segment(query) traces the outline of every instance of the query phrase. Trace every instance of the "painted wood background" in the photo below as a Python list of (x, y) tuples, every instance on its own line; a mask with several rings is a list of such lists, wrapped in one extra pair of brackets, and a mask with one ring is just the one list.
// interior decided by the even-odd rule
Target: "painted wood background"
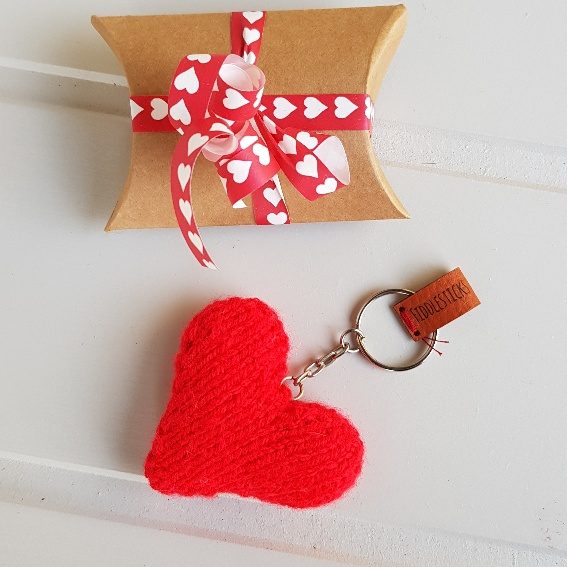
[[(5, 5), (0, 38), (0, 381), (0, 556), (9, 565), (186, 565), (188, 556), (201, 565), (328, 564), (423, 566), (567, 565), (567, 410), (566, 353), (567, 77), (565, 70), (567, 4), (554, 0), (543, 6), (533, 0), (470, 1), (408, 0), (409, 28), (378, 96), (374, 144), (390, 181), (414, 218), (408, 221), (293, 226), (268, 229), (245, 226), (202, 231), (222, 270), (218, 273), (197, 270), (175, 230), (104, 233), (103, 228), (127, 172), (129, 153), (128, 95), (119, 65), (88, 22), (91, 15), (245, 9), (252, 6), (244, 2), (63, 0), (53, 4), (25, 1)], [(178, 335), (188, 319), (211, 299), (225, 295), (260, 296), (280, 311), (293, 342), (290, 369), (297, 369), (332, 345), (365, 295), (386, 287), (416, 287), (460, 264), (484, 304), (442, 332), (451, 341), (442, 355), (414, 372), (398, 376), (378, 371), (357, 357), (344, 358), (309, 385), (308, 397), (341, 408), (359, 426), (368, 448), (364, 471), (358, 486), (339, 502), (317, 510), (296, 512), (236, 498), (169, 500), (149, 491), (141, 474), (143, 459), (168, 394)], [(385, 348), (394, 352), (403, 336), (392, 321), (384, 320)], [(262, 7), (339, 6), (339, 2), (270, 1)], [(268, 251), (278, 251), (283, 261), (276, 265), (265, 261)]]

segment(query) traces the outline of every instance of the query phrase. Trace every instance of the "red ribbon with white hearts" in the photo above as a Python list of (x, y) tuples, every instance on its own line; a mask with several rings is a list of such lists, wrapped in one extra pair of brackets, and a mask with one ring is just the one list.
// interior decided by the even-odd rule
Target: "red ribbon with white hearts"
[(133, 132), (164, 132), (175, 129), (182, 135), (174, 150), (171, 165), (171, 189), (175, 214), (186, 242), (201, 265), (216, 270), (197, 229), (191, 201), (191, 179), (196, 160), (201, 153), (216, 166), (219, 176), (233, 207), (246, 207), (242, 198), (251, 195), (256, 224), (288, 224), (290, 220), (277, 174), (280, 168), (306, 199), (314, 200), (349, 184), (350, 174), (344, 147), (338, 138), (313, 130), (370, 130), (373, 117), (373, 104), (367, 94), (263, 95), (265, 80), (263, 72), (254, 64), (259, 53), (266, 12), (234, 12), (231, 17), (231, 33), (232, 53), (228, 55), (192, 54), (182, 59), (174, 75), (168, 96), (131, 96)]

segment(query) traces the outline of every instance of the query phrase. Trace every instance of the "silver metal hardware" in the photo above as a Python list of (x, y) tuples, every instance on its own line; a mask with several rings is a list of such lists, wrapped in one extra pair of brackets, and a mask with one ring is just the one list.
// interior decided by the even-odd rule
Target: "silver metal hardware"
[(288, 380), (298, 389), (296, 394), (293, 397), (294, 401), (300, 399), (304, 392), (304, 388), (303, 381), (309, 378), (312, 378), (320, 373), (324, 369), (329, 366), (346, 353), (355, 353), (359, 351), (358, 347), (354, 348), (352, 344), (347, 340), (350, 334), (363, 338), (359, 330), (355, 329), (348, 329), (341, 335), (339, 345), (327, 353), (321, 356), (313, 362), (306, 366), (300, 374), (296, 376), (289, 376), (283, 379), (282, 384)]
[(372, 296), (366, 301), (358, 313), (354, 327), (346, 330), (340, 335), (339, 344), (333, 349), (305, 367), (299, 375), (285, 377), (281, 383), (290, 382), (298, 390), (291, 398), (297, 400), (303, 396), (304, 390), (304, 381), (317, 375), (324, 369), (329, 366), (346, 353), (361, 353), (372, 363), (384, 369), (391, 371), (404, 371), (412, 369), (422, 364), (433, 350), (437, 335), (437, 330), (428, 337), (429, 341), (424, 341), (427, 346), (425, 350), (416, 361), (408, 365), (400, 366), (389, 365), (379, 361), (369, 353), (364, 344), (365, 336), (360, 327), (361, 317), (368, 306), (373, 302), (387, 295), (396, 294), (410, 297), (415, 292), (405, 289), (387, 289)]
[[(422, 364), (434, 349), (434, 345), (437, 337), (437, 331), (434, 331), (429, 337), (425, 337), (424, 343), (426, 347), (423, 353), (413, 362), (407, 365), (396, 366), (387, 364), (379, 361), (366, 349), (363, 340), (357, 335), (358, 344), (361, 352), (370, 362), (386, 370), (398, 372), (410, 370)], [(374, 295), (367, 300), (362, 307), (359, 312), (356, 319), (356, 329), (360, 327), (361, 318), (364, 312), (371, 303), (385, 296), (395, 294), (408, 297), (416, 293), (406, 289), (388, 289)]]

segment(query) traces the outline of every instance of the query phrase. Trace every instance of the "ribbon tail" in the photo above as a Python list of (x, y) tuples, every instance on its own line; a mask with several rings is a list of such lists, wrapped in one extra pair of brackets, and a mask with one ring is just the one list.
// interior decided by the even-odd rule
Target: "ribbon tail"
[(261, 187), (252, 193), (252, 202), (255, 221), (257, 225), (273, 225), (290, 224), (290, 219), (289, 212), (285, 203), (278, 175), (276, 174)]
[(231, 15), (231, 52), (242, 57), (247, 62), (251, 64), (255, 64), (259, 55), (266, 13), (261, 11), (248, 11), (246, 12), (233, 12)]
[(195, 132), (190, 129), (178, 140), (172, 156), (170, 177), (171, 181), (171, 192), (174, 210), (182, 234), (189, 248), (199, 263), (204, 267), (215, 270), (217, 269), (205, 247), (196, 223), (191, 200), (191, 180), (196, 160), (208, 138), (201, 137), (197, 132), (196, 137), (203, 138), (188, 156), (188, 148), (195, 144)]

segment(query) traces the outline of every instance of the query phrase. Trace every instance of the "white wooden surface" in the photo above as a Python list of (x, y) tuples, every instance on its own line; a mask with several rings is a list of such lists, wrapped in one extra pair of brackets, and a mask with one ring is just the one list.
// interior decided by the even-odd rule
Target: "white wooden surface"
[[(413, 216), (411, 221), (294, 226), (269, 229), (242, 227), (204, 230), (206, 240), (223, 270), (217, 274), (195, 269), (176, 231), (101, 232), (128, 169), (129, 133), (125, 88), (112, 54), (89, 26), (88, 15), (205, 10), (205, 2), (96, 2), (13, 3), (0, 38), (0, 253), (2, 272), (0, 283), (0, 557), (9, 565), (37, 565), (31, 542), (40, 542), (49, 552), (43, 564), (74, 565), (95, 541), (113, 541), (88, 560), (93, 564), (162, 565), (191, 554), (197, 564), (221, 564), (226, 553), (235, 565), (259, 562), (317, 564), (317, 559), (351, 564), (418, 565), (567, 565), (566, 343), (567, 171), (567, 80), (563, 69), (565, 4), (554, 0), (543, 9), (534, 1), (471, 2), (409, 1), (409, 29), (379, 96), (375, 142), (390, 181)], [(395, 376), (375, 370), (359, 358), (343, 359), (310, 385), (309, 397), (341, 408), (359, 427), (367, 445), (366, 465), (358, 486), (339, 502), (319, 510), (298, 512), (235, 498), (168, 500), (148, 490), (140, 475), (143, 459), (167, 397), (178, 334), (190, 316), (216, 296), (237, 294), (259, 296), (279, 309), (294, 344), (289, 367), (296, 369), (331, 345), (359, 303), (369, 292), (389, 286), (416, 287), (459, 264), (476, 288), (484, 305), (442, 333), (451, 340), (443, 354), (412, 373)], [(206, 9), (237, 9), (246, 5), (214, 1)], [(284, 262), (266, 263), (267, 252), (276, 250)], [(386, 322), (385, 333), (398, 331)], [(314, 251), (304, 254), (306, 240)]]
[[(1, 548), (3, 561), (8, 557), (12, 566), (43, 565), (80, 565), (84, 567), (139, 565), (167, 565), (173, 567), (184, 567), (188, 565), (212, 565), (223, 567), (242, 565), (268, 564), (274, 567), (281, 567), (292, 564), (297, 558), (289, 554), (248, 547), (242, 545), (162, 531), (86, 517), (4, 503), (0, 503), (0, 516), (11, 519), (3, 528)], [(302, 558), (302, 565), (309, 567), (338, 567), (345, 564), (313, 558)]]

